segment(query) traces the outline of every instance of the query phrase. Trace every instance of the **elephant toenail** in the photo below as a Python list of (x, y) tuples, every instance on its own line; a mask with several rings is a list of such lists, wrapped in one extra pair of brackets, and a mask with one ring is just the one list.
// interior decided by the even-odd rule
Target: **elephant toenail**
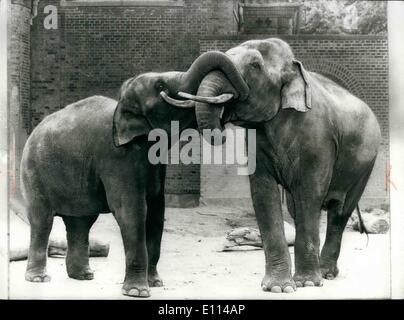
[(286, 286), (283, 290), (283, 292), (288, 293), (293, 293), (295, 291), (292, 286)]
[(163, 286), (163, 282), (160, 280), (150, 280), (148, 281), (149, 285), (149, 286), (156, 287), (161, 287)]
[(140, 292), (139, 296), (142, 297), (149, 297), (150, 295), (149, 290), (145, 289), (141, 289), (143, 290), (140, 290)]
[(279, 286), (274, 286), (271, 288), (271, 292), (274, 293), (280, 293), (282, 292), (282, 288)]
[(133, 296), (139, 296), (139, 294), (140, 294), (138, 289), (134, 288), (132, 289), (130, 289), (128, 293), (128, 295)]
[(315, 286), (314, 282), (312, 281), (306, 281), (304, 284), (305, 287), (310, 287)]

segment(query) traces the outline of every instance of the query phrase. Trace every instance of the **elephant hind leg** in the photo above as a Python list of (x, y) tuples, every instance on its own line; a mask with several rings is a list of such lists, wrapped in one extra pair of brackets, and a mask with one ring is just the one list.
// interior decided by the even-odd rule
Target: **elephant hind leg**
[(69, 277), (79, 280), (92, 280), (94, 276), (93, 272), (89, 266), (89, 231), (99, 215), (83, 216), (79, 217), (62, 215), (62, 217), (66, 227), (68, 246), (66, 260), (66, 268)]
[(340, 252), (342, 238), (343, 232), (349, 219), (356, 207), (362, 195), (373, 168), (373, 163), (356, 182), (346, 194), (343, 204), (340, 200), (330, 200), (327, 205), (328, 212), (327, 219), (327, 224), (326, 239), (320, 255), (320, 265), (322, 274), (325, 279), (332, 280), (337, 276), (339, 271), (337, 266), (337, 262)]

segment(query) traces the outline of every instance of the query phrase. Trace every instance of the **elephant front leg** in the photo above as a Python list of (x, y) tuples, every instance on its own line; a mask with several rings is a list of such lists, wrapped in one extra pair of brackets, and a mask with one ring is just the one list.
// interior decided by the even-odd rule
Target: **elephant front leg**
[(151, 287), (159, 287), (163, 286), (163, 282), (157, 271), (157, 264), (159, 260), (160, 256), (161, 241), (162, 237), (164, 222), (164, 193), (163, 195), (155, 198), (148, 204), (148, 208), (146, 228), (147, 238), (148, 267), (148, 282)]
[(126, 259), (126, 266), (124, 283), (122, 289), (122, 294), (135, 297), (150, 297), (150, 292), (147, 279), (148, 267), (148, 259), (146, 243), (146, 205), (144, 200), (136, 205), (124, 205), (119, 209), (115, 211), (115, 216), (121, 231), (124, 247)]
[(291, 274), (291, 261), (287, 243), (284, 231), (284, 224), (282, 212), (280, 195), (277, 183), (271, 176), (260, 176), (257, 172), (250, 176), (251, 195), (258, 224), (261, 234), (266, 263), (265, 271), (265, 275), (262, 281), (262, 287), (264, 291), (270, 291), (276, 293), (284, 292), (289, 293), (294, 292), (296, 287)]
[(295, 270), (294, 279), (297, 287), (318, 286), (322, 286), (322, 277), (320, 269), (319, 256), (319, 246), (320, 242), (319, 237), (319, 224), (321, 209), (321, 200), (312, 197), (308, 195), (303, 196), (301, 192), (295, 192), (293, 196), (295, 211), (296, 238), (295, 239)]

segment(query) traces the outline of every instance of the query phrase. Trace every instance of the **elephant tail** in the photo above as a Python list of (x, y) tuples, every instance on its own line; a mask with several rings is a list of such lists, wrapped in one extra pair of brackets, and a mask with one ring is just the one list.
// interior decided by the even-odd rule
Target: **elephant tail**
[(362, 218), (361, 213), (359, 206), (358, 204), (356, 207), (356, 209), (357, 213), (359, 222), (358, 225), (359, 230), (361, 234), (364, 233), (366, 234), (367, 238), (367, 247), (369, 240), (369, 234), (367, 229), (366, 228)]

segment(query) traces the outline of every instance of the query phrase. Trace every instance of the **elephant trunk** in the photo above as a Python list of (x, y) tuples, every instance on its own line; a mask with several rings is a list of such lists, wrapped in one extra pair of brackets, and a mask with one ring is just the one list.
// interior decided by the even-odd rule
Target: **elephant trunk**
[(180, 89), (179, 87), (179, 92), (191, 93), (195, 93), (204, 77), (210, 72), (214, 70), (219, 70), (223, 72), (235, 88), (234, 97), (242, 101), (246, 99), (249, 92), (249, 88), (245, 82), (237, 68), (227, 55), (218, 51), (209, 51), (199, 56), (194, 62), (188, 70), (188, 71), (183, 74)]
[(229, 92), (234, 96), (237, 92), (223, 73), (219, 71), (212, 71), (204, 77), (198, 89), (197, 96), (201, 99), (195, 99), (196, 102), (195, 109), (198, 126), (202, 133), (204, 129), (212, 130), (210, 143), (214, 145), (225, 143), (225, 137), (222, 136), (223, 126), (221, 122), (221, 116), (223, 112), (223, 105), (220, 105), (209, 103), (209, 97), (216, 97), (224, 92)]
[[(216, 129), (223, 130), (220, 120), (223, 106), (210, 103), (208, 99), (211, 97), (215, 97), (224, 92), (230, 92), (235, 95), (236, 91), (232, 85), (229, 82), (222, 72), (218, 71), (212, 71), (204, 77), (199, 86), (196, 97), (202, 98), (200, 99), (194, 99), (196, 102), (196, 114), (198, 125), (201, 130), (206, 129)], [(208, 101), (203, 101), (205, 99)]]
[[(198, 57), (187, 71), (182, 75), (182, 84), (178, 93), (180, 97), (192, 100), (196, 102), (196, 115), (199, 129), (203, 132), (204, 128), (212, 130), (210, 143), (214, 145), (224, 143), (225, 139), (222, 135), (223, 127), (221, 123), (222, 106), (217, 106), (217, 104), (222, 104), (233, 98), (243, 102), (248, 96), (249, 92), (249, 88), (236, 66), (226, 54), (218, 51), (210, 51)], [(197, 96), (193, 95), (197, 90)]]
[[(249, 88), (245, 82), (237, 68), (227, 55), (218, 51), (212, 51), (202, 54), (197, 58), (186, 72), (176, 73), (176, 76), (170, 85), (171, 88), (176, 88), (172, 96), (168, 95), (170, 90), (160, 91), (161, 98), (171, 105), (182, 108), (191, 108), (195, 106), (195, 101), (200, 101), (213, 104), (218, 104), (226, 102), (232, 98), (236, 98), (242, 101), (246, 99), (249, 92)], [(201, 91), (201, 95), (210, 94), (210, 96), (197, 96), (193, 95), (198, 89), (205, 76), (214, 70), (218, 70), (223, 71), (222, 78), (227, 78), (226, 82), (230, 84), (227, 91), (223, 94), (219, 96), (213, 95), (213, 91)], [(180, 100), (176, 98), (177, 96), (188, 100)]]

